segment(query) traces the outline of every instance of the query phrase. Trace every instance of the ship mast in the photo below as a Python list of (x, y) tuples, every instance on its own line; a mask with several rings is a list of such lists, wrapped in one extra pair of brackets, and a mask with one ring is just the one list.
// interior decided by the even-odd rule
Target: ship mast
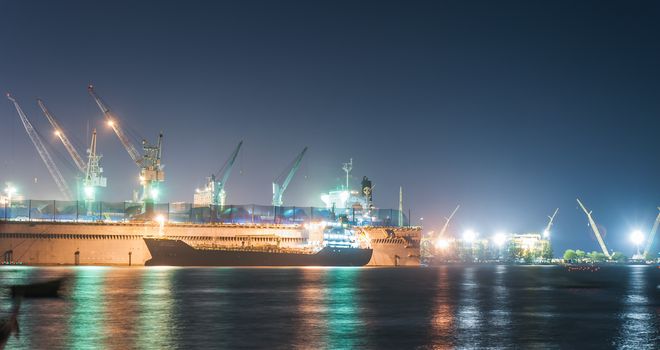
[(349, 162), (345, 163), (343, 163), (343, 167), (342, 168), (346, 173), (346, 190), (349, 190), (350, 188), (349, 184), (350, 174), (352, 170), (353, 166), (352, 158), (350, 158)]

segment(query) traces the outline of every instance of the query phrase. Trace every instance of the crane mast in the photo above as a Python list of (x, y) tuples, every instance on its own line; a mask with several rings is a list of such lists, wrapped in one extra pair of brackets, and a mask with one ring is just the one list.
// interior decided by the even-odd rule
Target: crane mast
[(608, 259), (611, 259), (611, 255), (610, 255), (599, 231), (596, 224), (591, 215), (592, 212), (587, 210), (580, 200), (576, 199), (579, 205), (585, 213), (587, 216), (591, 227), (597, 239), (601, 249)]
[(88, 161), (85, 170), (85, 177), (83, 181), (85, 200), (89, 202), (95, 201), (95, 189), (98, 187), (106, 187), (107, 183), (107, 179), (101, 175), (103, 170), (100, 166), (100, 160), (102, 156), (97, 154), (96, 149), (96, 144), (97, 134), (96, 129), (94, 129), (92, 135), (90, 147), (87, 151), (88, 153)]
[(44, 103), (42, 99), (37, 99), (37, 103), (41, 109), (54, 130), (55, 135), (58, 137), (73, 160), (76, 166), (81, 173), (86, 173), (85, 164), (82, 158), (78, 152), (72, 144), (57, 121), (51, 113), (47, 108)]
[(296, 157), (290, 170), (288, 174), (284, 180), (280, 184), (276, 179), (273, 183), (273, 206), (282, 206), (283, 202), (282, 197), (290, 182), (295, 174), (299, 168), (302, 160), (307, 150), (305, 146), (301, 153)]
[(129, 139), (108, 107), (96, 93), (92, 85), (88, 85), (88, 91), (102, 112), (108, 124), (113, 130), (131, 158), (140, 170), (139, 178), (142, 189), (142, 200), (145, 204), (145, 212), (150, 215), (153, 208), (153, 202), (158, 199), (159, 191), (159, 183), (164, 181), (164, 172), (161, 165), (162, 147), (162, 140), (163, 136), (162, 131), (159, 135), (157, 145), (153, 145), (144, 140), (142, 142), (143, 156), (137, 150), (137, 149)]
[[(647, 241), (646, 239), (646, 244), (643, 255), (641, 256), (645, 257), (650, 253), (653, 246), (654, 237), (655, 237), (657, 231), (660, 224), (660, 213), (658, 213), (658, 214), (655, 221), (651, 231), (648, 236)], [(658, 210), (660, 210), (660, 207), (658, 207)]]
[(16, 100), (8, 92), (7, 97), (14, 105), (25, 129), (43, 161), (56, 184), (59, 190), (66, 200), (71, 200), (73, 197), (69, 188), (64, 178), (54, 162), (51, 156), (40, 137)]
[(139, 174), (140, 183), (143, 188), (143, 201), (150, 203), (158, 199), (159, 193), (159, 183), (164, 181), (164, 172), (161, 165), (162, 143), (163, 135), (161, 131), (158, 138), (158, 142), (156, 146), (151, 145), (146, 140), (142, 140), (142, 144), (144, 155), (141, 159), (140, 166), (140, 176)]

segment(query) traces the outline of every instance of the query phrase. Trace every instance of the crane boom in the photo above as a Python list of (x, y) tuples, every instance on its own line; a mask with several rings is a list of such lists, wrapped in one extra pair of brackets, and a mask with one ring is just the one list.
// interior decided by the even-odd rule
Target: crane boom
[(224, 187), (225, 182), (226, 183), (231, 172), (236, 159), (243, 143), (241, 140), (233, 152), (225, 165), (217, 175), (219, 176), (221, 180), (220, 181)]
[(550, 230), (553, 224), (554, 219), (559, 209), (560, 208), (556, 208), (552, 216), (548, 216), (549, 220), (549, 221), (544, 231), (543, 230), (543, 234), (545, 237), (549, 237), (550, 233)]
[(69, 188), (64, 178), (54, 162), (51, 156), (40, 137), (16, 100), (8, 93), (7, 96), (9, 100), (13, 103), (18, 113), (24, 127), (34, 145), (61, 193), (66, 200), (71, 200), (73, 197)]
[(224, 206), (225, 202), (226, 194), (224, 188), (232, 170), (233, 166), (241, 148), (243, 141), (240, 141), (239, 143), (224, 165), (220, 170), (213, 178), (214, 180), (217, 176), (221, 180), (214, 183), (213, 204), (218, 205)]
[(443, 237), (446, 231), (451, 220), (460, 207), (460, 205), (456, 205), (458, 206), (456, 207), (448, 218), (445, 218), (445, 222), (440, 232), (439, 236), (442, 237)]
[(102, 100), (96, 93), (94, 89), (93, 85), (89, 85), (88, 90), (90, 94), (104, 115), (108, 124), (113, 130), (126, 150), (133, 161), (139, 166), (141, 166), (143, 160), (135, 146), (131, 143), (129, 139), (126, 135), (116, 119), (113, 116), (109, 109)]
[(76, 166), (81, 173), (86, 173), (86, 167), (85, 163), (79, 153), (72, 144), (57, 121), (50, 112), (47, 108), (44, 103), (42, 99), (37, 99), (37, 103), (53, 128), (56, 136), (58, 137), (73, 160)]
[(273, 182), (273, 206), (281, 206), (283, 203), (282, 197), (284, 192), (287, 188), (290, 182), (295, 174), (299, 168), (302, 160), (307, 150), (305, 146), (301, 153), (296, 157), (290, 170), (288, 174), (284, 180), (281, 184), (277, 182), (277, 180)]
[(591, 215), (592, 212), (587, 210), (580, 200), (576, 199), (578, 203), (587, 216), (591, 227), (597, 239), (601, 249), (608, 259), (611, 259), (611, 257), (604, 242), (596, 224)]
[[(651, 231), (648, 236), (647, 240), (646, 241), (646, 245), (644, 250), (643, 257), (646, 257), (651, 251), (653, 244), (654, 238), (656, 234), (658, 227), (660, 224), (660, 213), (658, 213), (658, 214), (655, 221)], [(658, 210), (660, 210), (660, 207), (658, 207)]]

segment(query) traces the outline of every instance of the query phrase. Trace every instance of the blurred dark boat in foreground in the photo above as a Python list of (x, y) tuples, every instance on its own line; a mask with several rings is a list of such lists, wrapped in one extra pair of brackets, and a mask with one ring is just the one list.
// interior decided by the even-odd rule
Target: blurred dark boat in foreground
[(10, 287), (11, 291), (12, 297), (37, 298), (51, 298), (58, 297), (61, 288), (67, 279), (65, 276), (57, 279), (23, 285), (15, 285)]
[(21, 301), (20, 297), (19, 299), (15, 299), (15, 303), (13, 307), (12, 312), (9, 318), (0, 320), (0, 350), (4, 348), (11, 335), (14, 334), (17, 339), (20, 331), (17, 318), (20, 307)]

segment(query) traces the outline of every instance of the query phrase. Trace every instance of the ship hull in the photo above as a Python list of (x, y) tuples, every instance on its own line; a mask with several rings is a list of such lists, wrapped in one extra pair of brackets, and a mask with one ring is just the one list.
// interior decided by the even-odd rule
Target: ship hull
[(370, 261), (372, 254), (372, 249), (346, 248), (338, 248), (326, 247), (316, 253), (300, 253), (256, 251), (238, 249), (234, 250), (220, 249), (197, 249), (180, 240), (145, 238), (145, 243), (152, 257), (145, 262), (145, 266), (364, 266)]

